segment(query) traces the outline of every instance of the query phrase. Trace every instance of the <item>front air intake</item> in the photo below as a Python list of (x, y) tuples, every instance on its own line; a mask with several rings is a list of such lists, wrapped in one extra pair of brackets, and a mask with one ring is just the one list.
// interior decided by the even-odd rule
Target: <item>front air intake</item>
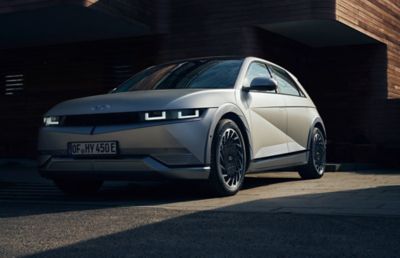
[(133, 112), (125, 112), (123, 113), (115, 113), (95, 114), (73, 115), (68, 115), (63, 117), (61, 121), (61, 126), (95, 126), (118, 125), (122, 125), (140, 123), (140, 117), (139, 113)]

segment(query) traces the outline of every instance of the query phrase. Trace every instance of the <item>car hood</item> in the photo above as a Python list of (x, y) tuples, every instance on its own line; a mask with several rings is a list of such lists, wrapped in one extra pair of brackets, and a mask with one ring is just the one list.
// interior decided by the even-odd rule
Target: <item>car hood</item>
[(71, 115), (84, 114), (111, 113), (127, 112), (146, 111), (170, 109), (203, 108), (207, 108), (218, 107), (226, 102), (234, 103), (234, 89), (173, 89), (171, 90), (159, 90), (137, 91), (99, 95), (69, 100), (61, 103), (55, 106), (46, 113), (47, 116)]

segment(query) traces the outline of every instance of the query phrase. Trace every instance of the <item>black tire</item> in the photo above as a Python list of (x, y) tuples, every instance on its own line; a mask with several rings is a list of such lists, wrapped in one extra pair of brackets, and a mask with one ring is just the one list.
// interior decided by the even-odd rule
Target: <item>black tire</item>
[(299, 168), (299, 174), (302, 179), (317, 179), (322, 177), (325, 171), (326, 159), (326, 140), (324, 135), (322, 131), (318, 128), (314, 128), (312, 134), (311, 133), (310, 151), (307, 165), (305, 165)]
[(63, 180), (58, 179), (54, 180), (54, 182), (57, 187), (66, 194), (69, 195), (78, 196), (91, 195), (96, 193), (101, 187), (103, 183), (103, 181), (97, 180)]
[(240, 129), (235, 122), (229, 119), (224, 119), (219, 121), (213, 140), (211, 154), (211, 171), (209, 179), (209, 182), (214, 193), (220, 196), (228, 196), (236, 194), (240, 189), (242, 187), (247, 167), (246, 145)]

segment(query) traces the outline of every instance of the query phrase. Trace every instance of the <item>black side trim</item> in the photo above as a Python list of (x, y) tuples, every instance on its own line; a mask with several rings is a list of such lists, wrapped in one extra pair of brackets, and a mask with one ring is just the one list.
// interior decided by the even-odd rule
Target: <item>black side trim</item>
[(250, 161), (255, 162), (261, 161), (277, 158), (286, 157), (298, 154), (305, 153), (309, 151), (309, 149), (307, 149), (305, 150), (299, 151), (287, 153), (285, 154), (281, 154), (267, 157), (254, 159)]
[(154, 157), (150, 155), (138, 155), (140, 154), (134, 155), (123, 155), (117, 154), (119, 155), (101, 156), (96, 155), (92, 156), (88, 155), (89, 156), (82, 156), (60, 155), (53, 155), (39, 168), (45, 167), (49, 163), (52, 158), (64, 158), (76, 160), (97, 160), (95, 159), (104, 160), (114, 160), (118, 161), (119, 160), (121, 161), (125, 159), (141, 159), (150, 158), (165, 166), (166, 167), (171, 169), (176, 168), (200, 168), (212, 166), (209, 164), (191, 164), (173, 165), (169, 165)]

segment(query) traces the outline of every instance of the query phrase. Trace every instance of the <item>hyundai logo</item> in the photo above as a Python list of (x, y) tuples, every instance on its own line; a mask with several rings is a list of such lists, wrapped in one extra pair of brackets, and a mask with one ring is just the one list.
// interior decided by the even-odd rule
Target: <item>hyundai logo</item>
[(105, 104), (103, 105), (97, 105), (91, 108), (92, 111), (102, 111), (108, 109), (112, 108), (111, 107), (111, 105)]

